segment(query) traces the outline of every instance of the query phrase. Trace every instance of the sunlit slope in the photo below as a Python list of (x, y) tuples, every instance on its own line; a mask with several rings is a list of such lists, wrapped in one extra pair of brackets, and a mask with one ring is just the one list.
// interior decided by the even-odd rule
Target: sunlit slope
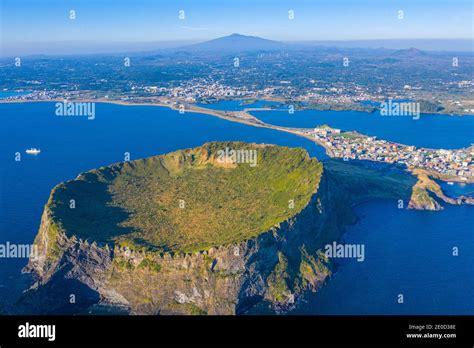
[[(322, 165), (315, 158), (310, 158), (304, 149), (233, 142), (214, 142), (192, 149), (187, 149), (145, 159), (115, 164), (82, 174), (74, 180), (58, 185), (53, 191), (47, 205), (52, 217), (52, 228), (63, 230), (67, 235), (98, 242), (113, 242), (136, 249), (190, 252), (241, 241), (254, 237), (298, 213), (309, 203), (311, 197), (317, 190), (322, 172)], [(222, 161), (222, 152), (238, 151), (242, 154), (241, 163), (234, 163), (230, 160)], [(252, 157), (255, 153), (256, 163)]]

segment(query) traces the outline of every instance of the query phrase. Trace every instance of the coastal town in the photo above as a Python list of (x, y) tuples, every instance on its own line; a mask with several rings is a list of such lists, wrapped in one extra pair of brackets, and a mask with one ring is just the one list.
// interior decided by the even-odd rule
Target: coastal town
[(332, 128), (326, 125), (311, 129), (304, 129), (302, 132), (315, 138), (316, 142), (324, 146), (333, 157), (347, 159), (366, 160), (389, 163), (396, 163), (404, 165), (408, 168), (417, 168), (424, 169), (441, 179), (466, 182), (474, 181), (474, 145), (467, 148), (453, 150), (420, 148), (396, 143), (380, 139), (374, 136), (368, 136), (360, 134), (356, 132), (344, 132), (339, 129)]
[[(217, 110), (195, 105), (197, 100), (204, 97), (212, 98), (219, 96), (217, 100), (222, 100), (223, 96), (241, 100), (245, 97), (256, 96), (248, 90), (227, 89), (219, 84), (208, 86), (196, 84), (187, 88), (183, 87), (176, 87), (171, 91), (165, 88), (147, 87), (146, 92), (151, 94), (155, 97), (137, 97), (114, 99), (107, 96), (100, 98), (86, 91), (75, 91), (58, 93), (54, 91), (44, 91), (25, 95), (21, 94), (4, 99), (5, 102), (30, 101), (84, 100), (102, 102), (115, 102), (129, 104), (143, 104), (147, 103), (170, 107), (174, 109), (192, 112), (206, 113), (233, 121), (261, 127), (270, 128), (291, 133), (309, 138), (325, 148), (329, 156), (346, 160), (365, 160), (403, 165), (410, 169), (424, 169), (434, 176), (445, 181), (474, 182), (474, 145), (460, 149), (430, 149), (395, 143), (387, 140), (379, 139), (375, 136), (367, 136), (354, 131), (345, 131), (325, 125), (314, 128), (290, 128), (266, 124), (250, 113), (258, 109), (247, 109), (236, 111)], [(189, 89), (193, 88), (193, 94)], [(205, 89), (207, 93), (202, 94)]]
[[(116, 93), (112, 91), (92, 90), (82, 90), (76, 85), (60, 90), (55, 90), (20, 89), (10, 96), (6, 97), (3, 101), (50, 101), (60, 99), (78, 99), (97, 100), (106, 99), (136, 103), (153, 103), (171, 100), (183, 103), (209, 103), (221, 100), (236, 99), (268, 100), (281, 102), (302, 109), (308, 108), (327, 110), (354, 110), (370, 112), (375, 111), (384, 100), (405, 100), (418, 98), (412, 92), (417, 89), (409, 85), (405, 85), (402, 91), (386, 91), (378, 90), (374, 92), (368, 88), (354, 83), (334, 83), (327, 85), (312, 81), (313, 87), (301, 89), (291, 85), (288, 81), (280, 81), (274, 85), (259, 89), (245, 86), (235, 86), (227, 85), (209, 78), (195, 78), (188, 81), (183, 81), (177, 86), (131, 84), (127, 93)], [(443, 101), (448, 110), (444, 108), (438, 110), (426, 103), (422, 103), (423, 112), (447, 112), (455, 108), (457, 113), (474, 114), (474, 109), (457, 99), (447, 99)], [(462, 89), (473, 88), (474, 81), (461, 81), (457, 86)], [(96, 82), (99, 84), (109, 82), (105, 80)], [(31, 85), (40, 82), (31, 80)]]
[[(365, 89), (355, 85), (349, 92), (347, 86), (338, 86), (327, 88), (316, 87), (301, 94), (296, 88), (289, 85), (266, 87), (262, 89), (254, 89), (243, 86), (242, 87), (225, 85), (217, 81), (206, 79), (194, 79), (182, 82), (177, 86), (140, 85), (136, 84), (130, 85), (130, 90), (125, 94), (116, 95), (112, 92), (93, 91), (69, 89), (61, 90), (20, 90), (17, 94), (4, 98), (10, 101), (42, 101), (55, 100), (60, 98), (67, 99), (98, 99), (102, 98), (134, 102), (151, 102), (166, 99), (170, 99), (184, 103), (207, 103), (224, 99), (252, 99), (286, 101), (290, 100), (294, 103), (298, 103), (300, 108), (306, 104), (319, 104), (323, 105), (338, 104), (344, 104), (351, 105), (355, 103), (383, 99), (379, 94), (371, 94)], [(387, 96), (394, 99), (406, 97), (402, 94), (395, 93)]]

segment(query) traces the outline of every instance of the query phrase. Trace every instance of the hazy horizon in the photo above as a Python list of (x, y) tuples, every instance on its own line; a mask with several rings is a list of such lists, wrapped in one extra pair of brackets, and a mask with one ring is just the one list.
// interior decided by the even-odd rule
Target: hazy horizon
[[(355, 3), (349, 0), (324, 0), (316, 2), (309, 0), (282, 0), (278, 1), (262, 0), (257, 1), (245, 0), (223, 2), (216, 0), (183, 0), (176, 2), (142, 0), (138, 1), (120, 0), (114, 1), (113, 5), (104, 0), (73, 2), (61, 0), (45, 0), (40, 2), (33, 0), (16, 1), (12, 0), (1, 0), (0, 55), (6, 57), (18, 55), (114, 53), (150, 50), (204, 41), (237, 33), (283, 42), (360, 43), (367, 45), (377, 42), (392, 44), (398, 40), (399, 46), (386, 48), (407, 48), (416, 45), (410, 44), (402, 46), (404, 40), (448, 42), (464, 41), (461, 46), (455, 45), (440, 46), (437, 50), (454, 50), (472, 51), (472, 4), (470, 0), (439, 0), (435, 8), (429, 0), (408, 1), (404, 0), (381, 2), (377, 0), (361, 0)], [(436, 50), (428, 45), (419, 49)], [(377, 43), (378, 47), (385, 46)]]
[[(171, 49), (185, 47), (193, 44), (205, 42), (217, 38), (210, 38), (208, 39), (194, 40), (134, 42), (108, 42), (90, 41), (54, 42), (40, 42), (18, 43), (18, 46), (8, 46), (0, 51), (0, 58), (6, 58), (18, 55), (24, 56), (47, 55), (72, 55), (113, 54), (127, 53), (150, 52), (163, 49)], [(359, 40), (307, 40), (279, 41), (286, 44), (301, 45), (307, 47), (323, 47), (381, 49), (402, 49), (415, 48), (426, 51), (473, 52), (472, 40), (466, 38), (438, 39), (381, 39)]]

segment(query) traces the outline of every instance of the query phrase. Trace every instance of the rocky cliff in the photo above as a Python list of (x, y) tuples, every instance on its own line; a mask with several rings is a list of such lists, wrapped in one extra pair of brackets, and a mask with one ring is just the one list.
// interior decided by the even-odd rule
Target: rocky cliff
[(351, 207), (355, 203), (372, 198), (408, 199), (414, 181), (412, 177), (390, 168), (381, 176), (375, 169), (366, 167), (362, 164), (348, 164), (337, 161), (329, 161), (325, 165), (317, 190), (303, 209), (296, 214), (255, 237), (191, 253), (138, 250), (80, 239), (63, 231), (54, 219), (50, 210), (46, 208), (42, 217), (41, 226), (35, 241), (39, 251), (24, 270), (33, 273), (36, 283), (19, 302), (30, 311), (42, 313), (77, 312), (82, 307), (98, 302), (109, 303), (125, 308), (132, 314), (243, 314), (261, 305), (276, 312), (283, 312), (293, 307), (306, 291), (317, 291), (331, 275), (333, 266), (322, 251), (325, 245), (339, 239), (346, 225), (357, 221)]
[[(26, 270), (33, 273), (37, 281), (36, 287), (52, 287), (55, 282), (60, 283), (65, 279), (75, 279), (98, 293), (101, 300), (126, 307), (134, 314), (230, 314), (241, 313), (261, 301), (268, 301), (276, 311), (290, 308), (305, 289), (317, 290), (331, 273), (328, 261), (320, 251), (323, 231), (328, 226), (326, 222), (327, 210), (335, 209), (326, 189), (323, 194), (315, 194), (308, 205), (300, 213), (257, 237), (237, 243), (190, 254), (133, 251), (127, 248), (102, 246), (59, 233), (55, 239), (50, 238), (51, 220), (48, 211), (44, 212), (40, 229), (35, 242), (39, 251), (38, 256), (30, 260)], [(48, 306), (50, 310), (67, 307), (67, 301)], [(68, 294), (64, 294), (63, 299), (68, 300)], [(324, 179), (321, 185), (328, 185)]]
[(430, 178), (427, 172), (421, 169), (415, 169), (411, 171), (418, 179), (417, 183), (413, 187), (408, 207), (410, 209), (423, 210), (438, 211), (444, 209), (442, 205), (436, 200), (438, 199), (446, 203), (453, 205), (470, 204), (471, 206), (474, 202), (473, 197), (460, 196), (455, 198), (446, 196), (438, 183), (434, 179)]

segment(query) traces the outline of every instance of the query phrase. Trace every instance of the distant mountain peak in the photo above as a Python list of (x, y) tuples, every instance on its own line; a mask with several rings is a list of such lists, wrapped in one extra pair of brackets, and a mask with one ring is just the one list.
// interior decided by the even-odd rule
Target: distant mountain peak
[(412, 47), (410, 47), (410, 48), (398, 50), (393, 54), (396, 56), (404, 56), (409, 57), (424, 56), (428, 54), (426, 52), (416, 48)]
[(233, 33), (229, 35), (200, 43), (185, 47), (187, 49), (201, 51), (247, 51), (270, 50), (275, 50), (284, 48), (286, 45), (280, 42), (266, 39), (254, 36), (250, 36), (237, 33)]

